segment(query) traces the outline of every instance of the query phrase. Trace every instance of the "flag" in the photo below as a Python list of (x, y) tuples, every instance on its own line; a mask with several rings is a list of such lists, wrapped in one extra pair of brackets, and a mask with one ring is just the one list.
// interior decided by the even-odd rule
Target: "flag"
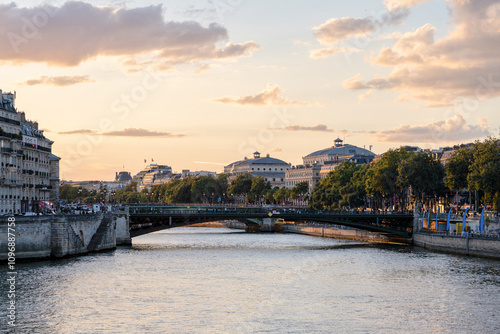
[(480, 233), (483, 233), (484, 229), (484, 213), (486, 206), (483, 206), (482, 212), (480, 218)]
[(449, 231), (450, 225), (450, 218), (451, 212), (453, 208), (450, 208), (447, 218), (446, 232), (447, 231)]
[(463, 216), (463, 221), (462, 232), (466, 231), (465, 230), (466, 222), (466, 218), (467, 212), (469, 209), (470, 208), (466, 208), (466, 209)]

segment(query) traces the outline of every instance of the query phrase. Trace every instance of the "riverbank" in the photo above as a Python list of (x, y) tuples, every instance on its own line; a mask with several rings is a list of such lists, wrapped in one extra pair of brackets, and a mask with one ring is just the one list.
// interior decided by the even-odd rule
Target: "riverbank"
[(430, 250), (435, 251), (448, 253), (491, 258), (500, 259), (500, 238), (470, 237), (468, 234), (464, 235), (451, 235), (439, 234), (431, 232), (417, 232), (413, 234), (413, 241), (414, 245)]
[(317, 225), (280, 224), (275, 225), (276, 232), (293, 233), (322, 237), (331, 238), (352, 240), (383, 243), (390, 243), (394, 240), (383, 234), (374, 233), (367, 231), (352, 229), (341, 228), (325, 224)]

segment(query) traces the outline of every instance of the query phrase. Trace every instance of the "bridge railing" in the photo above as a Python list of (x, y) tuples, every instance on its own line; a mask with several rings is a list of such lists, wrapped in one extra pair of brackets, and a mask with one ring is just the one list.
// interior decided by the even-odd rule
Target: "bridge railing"
[(231, 214), (242, 213), (246, 214), (251, 213), (269, 214), (276, 215), (312, 215), (335, 216), (351, 215), (380, 216), (385, 216), (389, 215), (394, 216), (412, 216), (413, 212), (369, 211), (356, 211), (352, 210), (344, 211), (326, 211), (310, 210), (301, 208), (261, 207), (252, 206), (248, 207), (209, 206), (188, 206), (184, 207), (180, 206), (130, 206), (129, 209), (130, 214), (195, 214), (224, 213)]

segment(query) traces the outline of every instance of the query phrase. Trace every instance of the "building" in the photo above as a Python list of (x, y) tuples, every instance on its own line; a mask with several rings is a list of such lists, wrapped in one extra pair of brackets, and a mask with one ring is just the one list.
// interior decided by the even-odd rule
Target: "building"
[(294, 166), (286, 172), (286, 188), (292, 188), (297, 184), (301, 182), (307, 182), (309, 185), (309, 191), (311, 192), (315, 185), (328, 175), (328, 173), (336, 168), (341, 162), (350, 161), (360, 164), (370, 163), (374, 159), (375, 154), (369, 150), (348, 144), (344, 144), (340, 138), (334, 139), (334, 146), (313, 152), (303, 157), (303, 165)]
[(237, 176), (249, 173), (255, 176), (259, 176), (263, 177), (265, 181), (269, 181), (274, 189), (276, 187), (280, 188), (285, 186), (285, 172), (291, 169), (291, 164), (279, 159), (273, 158), (268, 154), (264, 157), (261, 157), (259, 152), (254, 152), (253, 159), (244, 158), (244, 159), (230, 164), (224, 167), (224, 173), (229, 175), (229, 181), (234, 180)]
[(133, 180), (130, 172), (124, 171), (119, 171), (121, 172), (116, 172), (115, 177), (115, 182), (118, 182), (127, 183)]
[(60, 200), (59, 191), (59, 185), (60, 181), (59, 176), (59, 163), (61, 159), (61, 158), (58, 157), (51, 153), (49, 157), (50, 161), (50, 202), (54, 203), (58, 208), (59, 206), (59, 198)]
[[(51, 169), (51, 154), (53, 142), (45, 137), (42, 130), (38, 130), (38, 123), (27, 120), (24, 113), (16, 110), (15, 105), (16, 93), (3, 93), (0, 89), (0, 145), (1, 149), (0, 156), (1, 171), (0, 188), (0, 214), (16, 214), (29, 211), (38, 212), (40, 205), (54, 203), (51, 201), (58, 201), (58, 189), (53, 189), (54, 185), (54, 180), (59, 179), (59, 167)], [(57, 182), (55, 186), (59, 188)]]
[(146, 188), (149, 189), (152, 185), (160, 183), (165, 183), (161, 180), (168, 179), (172, 176), (172, 167), (165, 165), (160, 165), (153, 163), (151, 163), (133, 177), (133, 181), (137, 182), (138, 189), (141, 191)]

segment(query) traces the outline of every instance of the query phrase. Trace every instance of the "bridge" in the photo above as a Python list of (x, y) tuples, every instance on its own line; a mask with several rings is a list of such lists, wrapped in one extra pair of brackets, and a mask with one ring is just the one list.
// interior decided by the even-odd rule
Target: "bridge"
[(130, 237), (133, 237), (169, 228), (186, 226), (198, 223), (226, 220), (236, 220), (245, 223), (250, 231), (258, 231), (264, 220), (268, 219), (299, 222), (308, 221), (346, 226), (368, 231), (382, 233), (396, 237), (410, 238), (413, 231), (413, 214), (399, 214), (349, 213), (340, 213), (321, 211), (311, 211), (301, 208), (280, 207), (276, 208), (252, 207), (191, 206), (129, 206), (129, 225)]

